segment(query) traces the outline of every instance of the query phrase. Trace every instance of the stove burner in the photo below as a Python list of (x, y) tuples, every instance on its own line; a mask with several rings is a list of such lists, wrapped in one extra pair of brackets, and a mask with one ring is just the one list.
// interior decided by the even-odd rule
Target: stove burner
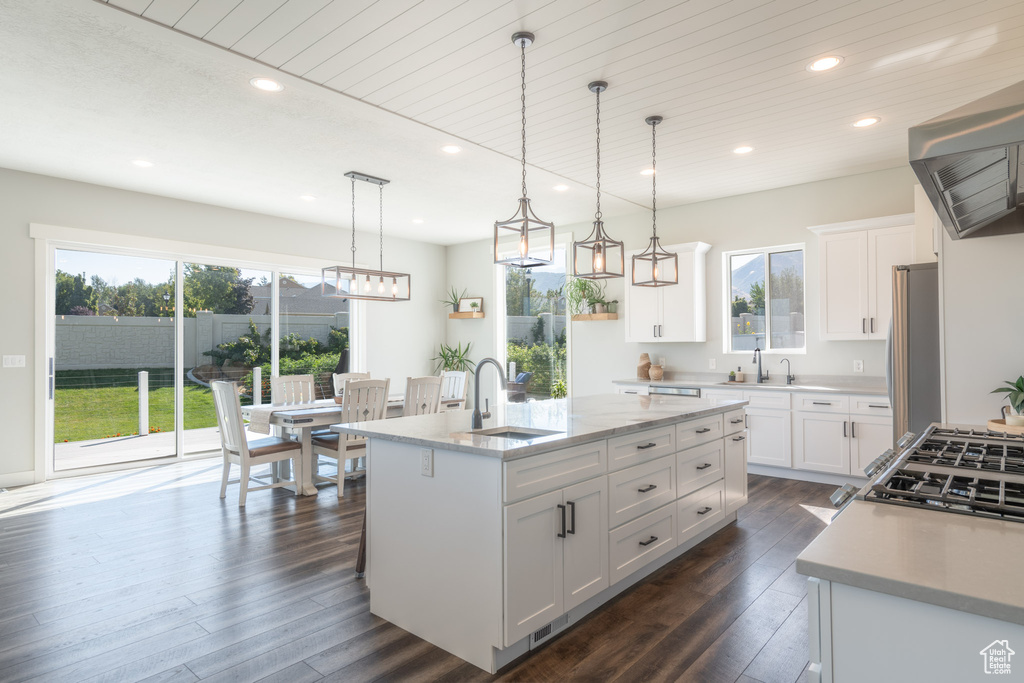
[(938, 465), (949, 467), (1018, 474), (1024, 474), (1024, 440), (1020, 444), (1006, 443), (995, 443), (970, 439), (938, 439), (934, 438), (927, 439), (915, 448), (908, 451), (905, 462)]
[(1024, 522), (1024, 481), (1007, 481), (983, 478), (962, 474), (949, 474), (937, 472), (924, 472), (900, 468), (893, 471), (887, 480), (873, 484), (865, 499), (889, 503), (916, 506), (929, 506), (950, 511)]

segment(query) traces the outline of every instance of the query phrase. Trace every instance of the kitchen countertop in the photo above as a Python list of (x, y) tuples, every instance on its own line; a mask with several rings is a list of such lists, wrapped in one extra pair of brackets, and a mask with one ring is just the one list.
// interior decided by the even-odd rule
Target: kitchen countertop
[(624, 385), (641, 385), (675, 387), (690, 387), (722, 389), (763, 390), (821, 393), (835, 393), (869, 395), (886, 396), (888, 393), (885, 384), (849, 384), (833, 381), (816, 381), (812, 384), (800, 384), (786, 385), (783, 377), (778, 381), (773, 379), (768, 383), (758, 384), (753, 381), (735, 383), (703, 379), (665, 379), (657, 381), (640, 379), (638, 378), (614, 380), (613, 384)]
[(855, 500), (801, 553), (795, 562), (798, 573), (852, 586), (1024, 625), (1024, 583), (1020, 579), (1020, 569), (1024, 564), (1024, 523), (973, 517), (966, 515)]
[(509, 427), (550, 430), (561, 433), (523, 440), (470, 433), (472, 411), (464, 410), (401, 418), (331, 426), (334, 431), (416, 445), (470, 453), (510, 460), (560, 449), (609, 437), (724, 412), (747, 405), (745, 400), (714, 402), (702, 399), (668, 396), (644, 396), (608, 394), (565, 399), (509, 404), (492, 409), (492, 417), (483, 420), (484, 428)]

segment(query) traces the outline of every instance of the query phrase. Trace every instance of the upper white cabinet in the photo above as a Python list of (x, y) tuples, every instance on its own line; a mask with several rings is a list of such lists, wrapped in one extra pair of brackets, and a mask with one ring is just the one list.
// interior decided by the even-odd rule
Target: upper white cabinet
[(666, 250), (678, 254), (679, 268), (677, 285), (661, 287), (635, 287), (631, 285), (632, 255), (640, 253), (639, 249), (627, 253), (627, 269), (624, 298), (624, 304), (626, 318), (625, 335), (626, 342), (706, 342), (706, 278), (705, 259), (711, 245), (701, 242), (665, 246)]
[(915, 226), (913, 213), (881, 218), (818, 226), (808, 228), (818, 235), (819, 247), (820, 308), (820, 337), (825, 340), (850, 340), (885, 339), (892, 312), (892, 266), (915, 262)]

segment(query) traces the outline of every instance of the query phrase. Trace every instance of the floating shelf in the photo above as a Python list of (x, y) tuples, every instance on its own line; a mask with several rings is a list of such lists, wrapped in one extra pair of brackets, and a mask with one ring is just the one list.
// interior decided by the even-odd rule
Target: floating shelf
[(600, 313), (598, 314), (578, 314), (570, 316), (572, 321), (597, 321), (618, 320), (618, 313)]
[(459, 312), (455, 313), (449, 313), (449, 319), (481, 319), (485, 317), (484, 312)]

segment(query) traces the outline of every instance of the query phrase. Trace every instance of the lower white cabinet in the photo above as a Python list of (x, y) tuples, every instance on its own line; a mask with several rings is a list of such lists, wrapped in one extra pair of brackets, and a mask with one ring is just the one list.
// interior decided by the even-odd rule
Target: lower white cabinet
[(793, 466), (791, 437), (792, 433), (790, 410), (783, 410), (756, 408), (748, 408), (746, 412), (748, 432), (748, 459), (750, 463), (788, 468)]
[[(858, 397), (852, 401), (845, 397), (836, 397), (807, 394), (798, 397), (796, 405), (806, 409), (793, 412), (793, 466), (802, 469), (843, 475), (864, 476), (864, 468), (887, 449), (892, 447), (892, 420), (887, 399), (883, 397)], [(873, 411), (872, 414), (856, 414), (856, 410)]]
[(676, 504), (676, 521), (680, 542), (688, 539), (724, 518), (725, 514), (724, 503), (724, 482), (719, 481), (689, 495), (679, 499)]
[(609, 545), (611, 582), (615, 583), (676, 547), (677, 541), (675, 531), (676, 504), (672, 502), (658, 509), (648, 513), (611, 531)]
[(607, 478), (602, 476), (507, 506), (504, 511), (505, 550), (504, 555), (505, 587), (504, 603), (505, 619), (505, 646), (510, 645), (608, 587), (608, 497)]
[(844, 475), (850, 474), (849, 416), (844, 414), (803, 412), (793, 412), (793, 440), (794, 468)]
[(864, 475), (864, 468), (885, 451), (893, 447), (893, 422), (891, 417), (872, 415), (851, 415), (850, 439), (851, 449), (851, 464), (852, 474), (860, 476)]
[(724, 498), (724, 510), (727, 515), (734, 512), (744, 505), (748, 501), (747, 454), (748, 434), (745, 430), (725, 436), (724, 459), (724, 477), (725, 481)]

